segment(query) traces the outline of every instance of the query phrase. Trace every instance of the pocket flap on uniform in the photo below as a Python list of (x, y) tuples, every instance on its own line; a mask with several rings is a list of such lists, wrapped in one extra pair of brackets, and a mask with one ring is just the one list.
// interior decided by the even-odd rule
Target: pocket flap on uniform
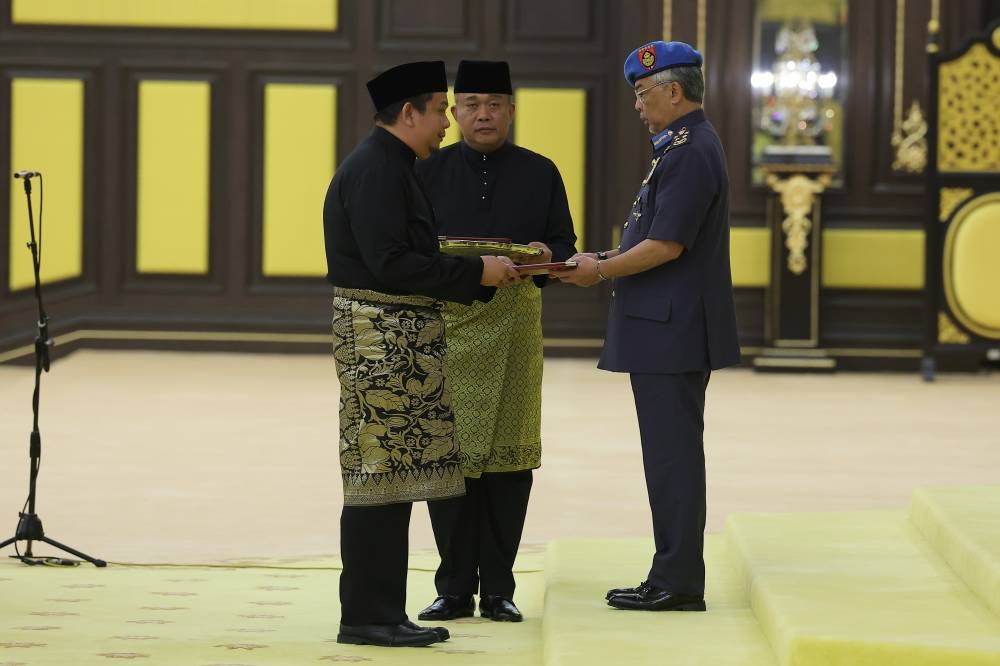
[(663, 300), (648, 300), (634, 297), (630, 297), (624, 304), (624, 311), (627, 316), (663, 322), (668, 322), (670, 318), (671, 306), (671, 302), (669, 299)]

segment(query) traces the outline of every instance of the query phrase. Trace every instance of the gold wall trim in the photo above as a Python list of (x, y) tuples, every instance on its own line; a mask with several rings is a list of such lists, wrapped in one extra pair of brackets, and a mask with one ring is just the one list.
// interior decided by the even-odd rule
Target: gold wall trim
[(938, 316), (938, 342), (945, 344), (968, 344), (970, 340), (969, 336), (958, 328), (952, 319), (944, 311), (939, 311)]
[[(956, 260), (954, 256), (958, 235), (963, 225), (982, 206), (1000, 206), (1000, 192), (993, 192), (975, 198), (963, 205), (956, 213), (948, 227), (944, 241), (942, 274), (943, 280), (943, 290), (950, 312), (959, 323), (968, 330), (982, 337), (1000, 341), (1000, 325), (995, 326), (977, 319), (969, 314), (960, 302), (956, 282), (956, 267)], [(1000, 301), (996, 296), (996, 286), (1000, 281), (976, 279), (976, 293), (983, 292), (994, 300)], [(995, 262), (991, 264), (995, 273), (1000, 273), (1000, 269)], [(993, 243), (987, 243), (983, 249), (990, 250)], [(985, 308), (989, 310), (992, 303), (988, 303)]]
[(671, 41), (672, 27), (672, 0), (663, 0), (662, 5), (663, 18), (662, 25), (662, 37), (664, 41)]
[[(13, 78), (10, 84), (10, 135), (9, 156), (11, 170), (39, 171), (43, 174), (45, 195), (44, 211), (40, 211), (42, 182), (37, 179), (32, 180), (32, 203), (36, 235), (39, 231), (39, 212), (44, 214), (41, 244), (41, 278), (44, 283), (79, 277), (83, 269), (83, 223), (84, 115), (85, 83), (77, 78)], [(11, 179), (9, 172), (6, 176), (9, 187), (9, 217), (8, 284), (12, 291), (32, 287), (34, 280), (32, 257), (26, 246), (30, 238), (23, 181)]]
[(940, 188), (939, 222), (946, 222), (957, 207), (974, 194), (973, 188)]
[(896, 9), (895, 44), (894, 99), (894, 127), (891, 139), (891, 144), (895, 150), (895, 158), (892, 166), (893, 170), (915, 173), (922, 173), (926, 167), (928, 150), (926, 136), (928, 128), (923, 111), (918, 100), (913, 100), (905, 120), (903, 114), (905, 48), (905, 12), (906, 0), (897, 0)]
[(785, 247), (789, 250), (787, 262), (788, 271), (796, 275), (801, 275), (808, 267), (806, 251), (809, 247), (809, 239), (812, 235), (813, 221), (808, 217), (812, 213), (817, 196), (822, 193), (831, 182), (831, 174), (822, 173), (813, 179), (801, 174), (795, 174), (783, 180), (777, 174), (769, 173), (766, 182), (771, 189), (779, 194), (785, 218), (782, 222), (781, 227), (786, 236)]
[[(81, 329), (53, 337), (56, 346), (84, 340), (110, 340), (133, 341), (265, 343), (286, 344), (330, 344), (332, 339), (329, 334), (313, 334), (195, 331), (110, 330), (106, 329)], [(578, 348), (583, 349), (602, 348), (604, 339), (596, 338), (547, 338), (543, 342), (545, 347), (556, 348)], [(31, 355), (34, 351), (34, 345), (25, 345), (0, 353), (0, 363)]]
[[(329, 344), (332, 338), (327, 334), (294, 334), (239, 332), (174, 331), (81, 329), (54, 337), (55, 344), (60, 345), (78, 341), (93, 340), (210, 342), (247, 342), (293, 344)], [(829, 348), (824, 351), (831, 356), (874, 358), (921, 358), (921, 350), (890, 348)], [(550, 348), (600, 349), (604, 341), (599, 338), (544, 338), (544, 346)], [(30, 356), (34, 350), (34, 345), (24, 345), (0, 354), (0, 364), (19, 358)], [(757, 356), (766, 352), (763, 347), (741, 346), (742, 356)]]
[(163, 28), (299, 30), (332, 31), (338, 28), (338, 0), (196, 0), (13, 0), (11, 15), (14, 24), (45, 24), (54, 25), (158, 27)]
[(931, 16), (927, 26), (928, 34), (928, 41), (926, 49), (928, 53), (936, 53), (940, 50), (937, 41), (940, 29), (940, 23), (939, 19), (940, 13), (940, 0), (931, 0)]

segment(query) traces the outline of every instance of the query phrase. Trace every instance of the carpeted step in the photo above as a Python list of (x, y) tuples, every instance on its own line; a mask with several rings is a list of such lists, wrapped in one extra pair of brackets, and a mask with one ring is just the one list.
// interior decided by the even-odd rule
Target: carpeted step
[(913, 494), (909, 512), (910, 520), (924, 537), (975, 594), (1000, 617), (1000, 485), (986, 486), (959, 486), (918, 488)]
[(980, 666), (1000, 664), (1000, 622), (918, 533), (903, 511), (871, 511), (845, 513), (737, 514), (730, 517), (726, 531), (749, 586), (750, 603), (782, 666), (883, 666), (890, 663), (923, 666)]
[(608, 588), (635, 585), (647, 574), (653, 547), (649, 540), (559, 540), (551, 543), (545, 565), (547, 583), (543, 625), (545, 666), (574, 666), (668, 664), (672, 666), (776, 666), (775, 658), (750, 609), (723, 535), (707, 535), (706, 546), (708, 612), (645, 612), (616, 610), (606, 605), (605, 593)]

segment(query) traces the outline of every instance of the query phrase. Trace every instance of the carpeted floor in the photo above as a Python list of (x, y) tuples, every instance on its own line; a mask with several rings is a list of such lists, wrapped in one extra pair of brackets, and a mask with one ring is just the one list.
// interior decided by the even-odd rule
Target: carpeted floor
[[(315, 356), (84, 350), (57, 362), (43, 378), (40, 421), (43, 449), (37, 508), (49, 536), (109, 561), (212, 563), (226, 558), (329, 556), (338, 552), (341, 496), (337, 457), (337, 383), (331, 357)], [(778, 375), (728, 370), (713, 374), (708, 392), (706, 447), (708, 474), (708, 531), (720, 532), (733, 511), (825, 511), (905, 507), (913, 488), (924, 485), (991, 483), (1000, 463), (1000, 375), (946, 375), (927, 385), (915, 374)], [(541, 545), (557, 538), (635, 538), (649, 535), (649, 518), (634, 411), (627, 376), (599, 371), (589, 359), (548, 359), (543, 390), (543, 466), (536, 474), (523, 542)], [(33, 369), (0, 365), (0, 535), (12, 535), (27, 491)], [(425, 508), (415, 506), (410, 547), (420, 550), (434, 547)]]
[[(540, 664), (544, 573), (519, 567), (518, 601), (527, 617), (519, 626), (475, 617), (449, 623), (453, 639), (428, 648), (400, 650), (336, 644), (338, 560), (332, 560), (282, 561), (225, 567), (146, 567), (111, 564), (106, 570), (87, 566), (69, 569), (44, 566), (26, 567), (12, 560), (0, 562), (0, 664), (7, 666), (86, 666), (131, 661), (152, 666), (289, 666), (328, 663), (414, 664), (471, 663), (487, 666)], [(434, 596), (430, 554), (417, 554), (409, 577), (408, 610), (413, 618)], [(540, 555), (526, 557), (540, 566)]]
[[(547, 360), (543, 415), (544, 467), (537, 472), (519, 565), (517, 601), (528, 619), (521, 626), (471, 619), (450, 624), (454, 639), (438, 647), (404, 651), (336, 645), (339, 488), (336, 454), (336, 379), (328, 357), (83, 351), (58, 362), (43, 380), (41, 422), (43, 453), (37, 509), (49, 536), (113, 563), (108, 568), (31, 566), (0, 558), (0, 666), (103, 664), (121, 661), (190, 666), (295, 666), (308, 663), (605, 665), (670, 663), (687, 666), (882, 666), (886, 664), (945, 666), (1000, 664), (1000, 490), (995, 487), (1000, 456), (1000, 376), (948, 375), (926, 385), (915, 375), (760, 375), (741, 370), (716, 373), (709, 389), (706, 440), (709, 479), (708, 614), (641, 614), (613, 611), (602, 602), (605, 588), (640, 581), (649, 563), (648, 512), (628, 377), (596, 371), (591, 360)], [(0, 365), (0, 541), (12, 534), (25, 496), (32, 369)], [(433, 598), (433, 541), (424, 508), (414, 510), (408, 612), (413, 616)], [(958, 483), (961, 488), (921, 490), (911, 497), (914, 487)], [(58, 553), (36, 544), (35, 555)]]

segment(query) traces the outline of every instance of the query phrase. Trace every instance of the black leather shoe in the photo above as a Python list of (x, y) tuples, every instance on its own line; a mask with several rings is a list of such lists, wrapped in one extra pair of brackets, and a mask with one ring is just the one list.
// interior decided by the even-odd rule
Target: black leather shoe
[(642, 581), (638, 586), (631, 588), (616, 588), (609, 590), (606, 595), (606, 600), (610, 600), (614, 596), (624, 594), (636, 594), (645, 589), (649, 585), (648, 581)]
[(427, 646), (440, 641), (439, 636), (433, 629), (420, 627), (412, 624), (403, 623), (395, 625), (364, 625), (352, 626), (341, 624), (337, 639), (338, 643), (346, 644), (369, 645), (388, 647), (420, 647)]
[(424, 629), (428, 628), (435, 632), (438, 637), (439, 642), (443, 642), (450, 639), (450, 633), (448, 629), (444, 627), (422, 627), (409, 620), (406, 620), (402, 623), (412, 629)]
[(419, 613), (418, 619), (426, 621), (431, 620), (441, 621), (464, 617), (471, 617), (474, 613), (474, 605), (471, 595), (464, 597), (449, 595), (442, 595), (435, 598), (434, 602)]
[(495, 621), (519, 622), (523, 620), (523, 616), (515, 605), (512, 600), (498, 595), (485, 595), (480, 598), (479, 608), (481, 617), (485, 617)]
[(626, 593), (613, 596), (608, 601), (608, 605), (618, 609), (633, 610), (664, 611), (705, 611), (706, 607), (703, 597), (698, 597), (674, 594), (670, 592), (647, 584), (645, 588), (633, 593)]

